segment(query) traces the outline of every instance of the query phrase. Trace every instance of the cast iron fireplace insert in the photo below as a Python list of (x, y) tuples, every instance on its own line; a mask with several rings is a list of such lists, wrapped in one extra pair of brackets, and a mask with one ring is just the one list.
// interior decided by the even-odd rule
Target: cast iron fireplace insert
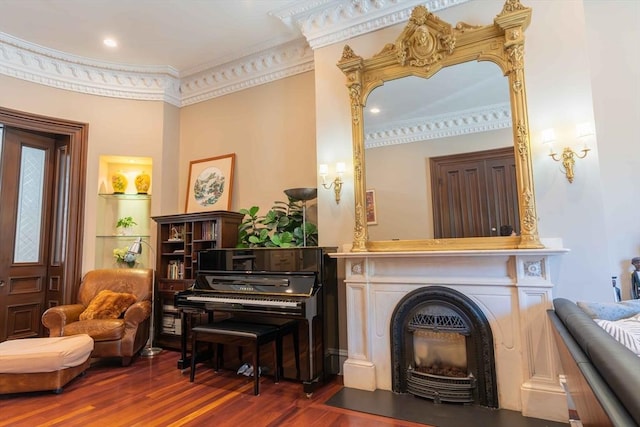
[(488, 320), (478, 305), (463, 293), (443, 286), (436, 285), (422, 287), (407, 294), (397, 305), (391, 318), (391, 359), (393, 368), (392, 390), (397, 393), (408, 393), (433, 400), (437, 403), (450, 402), (473, 404), (493, 408), (499, 408), (492, 332)]

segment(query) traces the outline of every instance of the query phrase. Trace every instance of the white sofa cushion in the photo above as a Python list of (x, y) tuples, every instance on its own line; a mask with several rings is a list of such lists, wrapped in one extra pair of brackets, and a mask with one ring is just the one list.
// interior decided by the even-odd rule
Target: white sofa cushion
[(94, 341), (89, 335), (84, 334), (62, 337), (30, 338), (10, 340), (0, 343), (0, 373), (26, 373), (51, 372), (80, 365), (88, 359), (94, 348)]
[(636, 315), (631, 317), (613, 321), (604, 319), (594, 319), (596, 323), (617, 340), (632, 351), (637, 355), (640, 356), (640, 315)]

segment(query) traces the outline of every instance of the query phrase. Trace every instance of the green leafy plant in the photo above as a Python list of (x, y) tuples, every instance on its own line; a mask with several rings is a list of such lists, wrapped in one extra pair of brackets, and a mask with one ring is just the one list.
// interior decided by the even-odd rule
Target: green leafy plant
[(125, 216), (127, 217), (122, 217), (118, 219), (116, 226), (118, 228), (122, 227), (123, 228), (129, 228), (134, 226), (138, 224), (137, 223), (131, 216)]
[(276, 201), (271, 209), (265, 215), (259, 216), (259, 206), (253, 206), (248, 209), (240, 209), (240, 213), (245, 215), (240, 226), (237, 247), (241, 248), (262, 247), (290, 247), (303, 246), (306, 238), (306, 246), (317, 246), (318, 231), (316, 225), (307, 221), (303, 222), (303, 205), (301, 201), (297, 201), (290, 198), (288, 203)]

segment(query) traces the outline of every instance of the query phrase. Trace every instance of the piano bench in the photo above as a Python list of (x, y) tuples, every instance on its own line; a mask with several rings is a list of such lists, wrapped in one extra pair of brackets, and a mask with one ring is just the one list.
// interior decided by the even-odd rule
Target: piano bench
[(276, 326), (278, 329), (277, 345), (279, 349), (280, 358), (277, 362), (278, 369), (280, 369), (280, 376), (284, 377), (283, 359), (283, 337), (291, 333), (293, 344), (296, 372), (296, 380), (300, 380), (300, 366), (298, 324), (298, 320), (285, 320), (283, 321), (275, 319), (260, 319), (260, 323), (272, 326)]
[[(195, 380), (197, 342), (203, 341), (218, 344), (215, 359), (215, 369), (217, 370), (222, 351), (221, 350), (222, 345), (227, 344), (239, 346), (248, 346), (253, 349), (254, 385), (254, 395), (259, 395), (259, 370), (260, 362), (259, 351), (261, 345), (271, 342), (274, 355), (274, 364), (278, 365), (278, 361), (282, 359), (280, 346), (278, 345), (279, 329), (275, 326), (244, 322), (227, 319), (219, 322), (195, 326), (191, 329), (192, 335), (192, 348), (190, 382)], [(279, 382), (279, 367), (275, 365), (274, 374), (275, 383)]]

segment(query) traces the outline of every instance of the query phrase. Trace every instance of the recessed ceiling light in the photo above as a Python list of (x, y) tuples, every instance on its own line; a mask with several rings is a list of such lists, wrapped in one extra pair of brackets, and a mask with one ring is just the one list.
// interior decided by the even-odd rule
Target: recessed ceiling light
[(380, 109), (376, 107), (372, 107), (369, 111), (374, 114), (380, 113)]
[(104, 44), (109, 47), (117, 47), (117, 45), (118, 45), (116, 40), (111, 38), (107, 38), (103, 40), (103, 42)]

